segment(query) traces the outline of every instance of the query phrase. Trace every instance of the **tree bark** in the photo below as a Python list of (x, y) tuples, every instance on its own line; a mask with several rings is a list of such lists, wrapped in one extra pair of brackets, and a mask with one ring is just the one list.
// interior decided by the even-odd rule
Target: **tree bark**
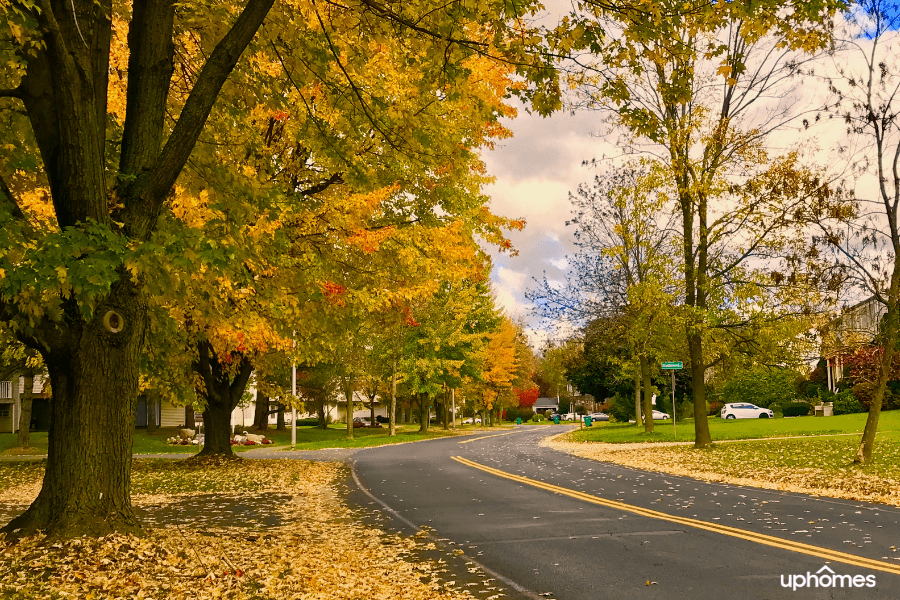
[(204, 444), (198, 456), (211, 456), (229, 458), (236, 458), (231, 445), (231, 440), (233, 432), (231, 424), (231, 416), (233, 409), (230, 401), (207, 401), (207, 408), (203, 411), (204, 427)]
[(397, 408), (396, 385), (396, 360), (394, 360), (392, 364), (391, 385), (391, 401), (389, 413), (389, 436), (392, 437), (396, 435), (396, 412)]
[(643, 412), (641, 398), (641, 379), (640, 374), (636, 374), (634, 382), (634, 393), (635, 415), (635, 422), (638, 427), (642, 426), (644, 422)]
[(430, 397), (426, 394), (419, 394), (419, 402), (420, 424), (419, 432), (424, 433), (428, 431), (428, 429), (430, 418), (430, 403), (431, 402), (426, 402), (426, 398), (430, 401)]
[(900, 264), (898, 264), (894, 272), (889, 290), (885, 329), (883, 337), (883, 350), (878, 381), (870, 404), (865, 427), (854, 457), (854, 463), (866, 465), (871, 463), (884, 395), (891, 372), (893, 358), (900, 330), (900, 314), (898, 314), (898, 296), (900, 296)]
[(256, 392), (256, 397), (253, 428), (259, 431), (266, 431), (268, 427), (269, 412), (269, 397), (258, 390)]
[(644, 429), (645, 433), (652, 433), (654, 430), (654, 425), (652, 411), (652, 384), (651, 380), (649, 360), (647, 356), (640, 356), (639, 359), (642, 379), (643, 397)]
[(279, 403), (278, 406), (276, 425), (276, 431), (283, 431), (286, 429), (285, 420), (285, 411), (286, 409), (284, 404)]
[(20, 409), (18, 433), (17, 439), (18, 447), (25, 448), (30, 448), (30, 424), (32, 412), (32, 405), (34, 378), (34, 370), (28, 370), (24, 376), (24, 389), (20, 399)]
[(230, 442), (233, 434), (231, 423), (231, 413), (239, 404), (253, 370), (251, 360), (241, 353), (232, 353), (228, 360), (237, 362), (234, 378), (229, 375), (229, 370), (223, 368), (220, 358), (209, 343), (204, 341), (197, 345), (197, 360), (193, 365), (194, 370), (199, 374), (203, 382), (203, 388), (198, 391), (205, 401), (204, 420), (204, 444), (197, 457), (214, 457), (235, 458)]
[(320, 398), (317, 403), (317, 408), (318, 418), (317, 429), (325, 430), (327, 427), (326, 407), (324, 399)]
[[(37, 328), (30, 344), (40, 353), (48, 369), (53, 388), (47, 462), (41, 491), (29, 508), (4, 527), (3, 531), (24, 535), (40, 530), (52, 537), (72, 537), (82, 535), (104, 535), (116, 531), (139, 533), (141, 529), (131, 504), (130, 489), (131, 460), (140, 358), (146, 324), (146, 308), (141, 292), (128, 279), (114, 284), (107, 300), (99, 304), (91, 321), (84, 322), (75, 308), (65, 324)], [(114, 308), (122, 316), (123, 328), (117, 333), (106, 331), (102, 316)]]
[(157, 407), (159, 402), (159, 394), (157, 390), (153, 389), (147, 391), (147, 432), (151, 435), (157, 431), (159, 425), (157, 421), (157, 417), (158, 411)]
[(353, 378), (349, 376), (345, 378), (345, 387), (344, 391), (345, 395), (346, 421), (347, 424), (346, 439), (353, 439), (354, 435), (353, 424)]

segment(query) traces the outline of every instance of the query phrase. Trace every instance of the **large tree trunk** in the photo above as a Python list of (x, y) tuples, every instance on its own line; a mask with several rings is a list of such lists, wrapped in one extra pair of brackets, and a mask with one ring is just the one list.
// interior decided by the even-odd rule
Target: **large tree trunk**
[(229, 370), (223, 368), (220, 358), (208, 342), (202, 342), (197, 345), (198, 360), (193, 364), (194, 370), (201, 376), (204, 386), (199, 392), (205, 401), (206, 407), (203, 413), (204, 423), (204, 444), (197, 457), (207, 457), (212, 456), (228, 458), (235, 458), (230, 442), (233, 432), (231, 424), (231, 413), (240, 401), (253, 370), (252, 362), (242, 353), (234, 353), (229, 357), (229, 361), (236, 362), (236, 373), (233, 378), (229, 374)]
[(643, 397), (644, 429), (646, 434), (654, 432), (654, 425), (652, 411), (652, 384), (651, 380), (649, 360), (647, 356), (639, 356), (642, 381)]
[(278, 407), (276, 423), (276, 431), (283, 431), (286, 429), (285, 420), (285, 412), (286, 408), (284, 404), (278, 403)]
[(34, 371), (30, 370), (25, 373), (24, 380), (24, 388), (23, 393), (20, 397), (20, 409), (17, 441), (18, 447), (25, 448), (30, 448), (30, 424), (32, 412), (32, 405), (34, 378)]
[[(40, 530), (52, 536), (104, 535), (116, 531), (140, 532), (140, 527), (131, 505), (130, 490), (131, 457), (140, 360), (146, 322), (146, 308), (142, 295), (129, 281), (115, 283), (107, 300), (98, 306), (91, 321), (86, 324), (75, 310), (69, 317), (69, 326), (38, 333), (40, 346), (36, 345), (48, 369), (53, 391), (47, 460), (42, 488), (37, 498), (25, 512), (11, 521), (3, 530), (24, 535)], [(106, 331), (102, 318), (113, 308), (122, 317), (123, 327), (118, 333)]]
[(269, 397), (258, 390), (256, 392), (256, 397), (253, 428), (259, 431), (266, 431), (268, 427), (269, 413)]
[(230, 400), (207, 402), (207, 408), (203, 411), (204, 427), (204, 444), (198, 456), (211, 456), (231, 458), (236, 458), (230, 442), (233, 434), (231, 423), (231, 416), (233, 409)]

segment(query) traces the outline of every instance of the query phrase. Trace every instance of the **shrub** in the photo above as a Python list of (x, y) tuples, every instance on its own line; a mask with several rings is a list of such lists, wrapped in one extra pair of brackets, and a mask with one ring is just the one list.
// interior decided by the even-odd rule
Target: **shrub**
[(708, 402), (708, 415), (713, 416), (718, 415), (724, 403), (716, 401)]
[(318, 426), (318, 418), (308, 418), (306, 419), (297, 419), (297, 426)]
[(725, 383), (723, 387), (723, 394), (726, 402), (731, 403), (741, 402), (754, 404), (767, 409), (774, 404), (783, 404), (796, 398), (797, 394), (794, 383), (796, 378), (796, 373), (787, 369), (754, 366), (741, 372), (733, 379)]
[(835, 415), (839, 415), (866, 412), (866, 408), (856, 397), (851, 390), (845, 390), (835, 395), (833, 399), (833, 410)]
[(610, 405), (609, 412), (610, 416), (618, 422), (627, 422), (632, 419), (634, 419), (635, 413), (634, 400), (630, 397), (623, 397), (617, 392)]
[(376, 422), (383, 424), (387, 424), (390, 421), (389, 417), (381, 415), (377, 415), (376, 418)]
[(539, 413), (535, 413), (531, 419), (535, 422), (541, 422), (547, 419), (545, 417), (543, 414)]
[(782, 410), (784, 417), (801, 416), (805, 416), (810, 413), (811, 405), (806, 402), (790, 402), (782, 405)]

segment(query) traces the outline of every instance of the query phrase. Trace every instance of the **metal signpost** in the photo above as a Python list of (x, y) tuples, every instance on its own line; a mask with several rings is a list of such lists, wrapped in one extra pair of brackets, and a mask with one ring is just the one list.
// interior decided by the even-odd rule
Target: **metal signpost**
[(673, 431), (675, 439), (677, 440), (676, 413), (675, 392), (675, 384), (674, 371), (679, 370), (683, 368), (683, 363), (679, 361), (662, 362), (662, 370), (671, 370), (672, 396), (672, 409)]

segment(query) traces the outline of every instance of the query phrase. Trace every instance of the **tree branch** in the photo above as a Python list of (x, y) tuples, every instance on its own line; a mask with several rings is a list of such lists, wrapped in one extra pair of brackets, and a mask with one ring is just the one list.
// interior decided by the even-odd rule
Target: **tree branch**
[(173, 130), (151, 171), (147, 185), (139, 194), (145, 207), (131, 212), (129, 222), (129, 233), (139, 239), (148, 239), (155, 226), (157, 217), (164, 201), (185, 165), (202, 131), (222, 87), (245, 49), (255, 35), (272, 6), (275, 0), (249, 0), (236, 22), (214, 49), (202, 69)]

